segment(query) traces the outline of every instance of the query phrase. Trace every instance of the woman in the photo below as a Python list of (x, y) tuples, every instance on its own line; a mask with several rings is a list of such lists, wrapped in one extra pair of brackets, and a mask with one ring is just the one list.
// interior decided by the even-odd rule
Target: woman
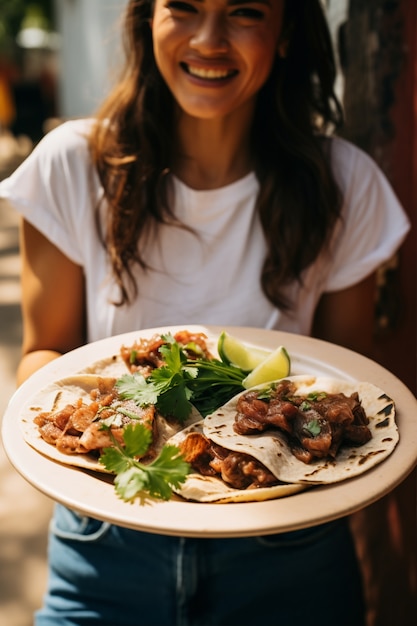
[[(94, 120), (71, 121), (49, 134), (20, 168), (0, 188), (1, 195), (8, 198), (23, 215), (21, 244), (24, 330), (23, 355), (18, 374), (20, 382), (45, 363), (86, 342), (127, 331), (163, 325), (200, 323), (273, 328), (316, 336), (369, 354), (373, 322), (374, 270), (398, 248), (408, 229), (408, 223), (384, 176), (367, 156), (341, 139), (327, 137), (327, 132), (341, 123), (340, 108), (333, 91), (335, 71), (329, 35), (319, 0), (130, 0), (126, 15), (126, 65), (123, 75)], [(232, 625), (259, 624), (360, 626), (365, 620), (360, 576), (346, 520), (277, 536), (215, 540), (157, 536), (110, 526), (57, 505), (50, 536), (50, 578), (44, 607), (37, 614), (36, 625)]]

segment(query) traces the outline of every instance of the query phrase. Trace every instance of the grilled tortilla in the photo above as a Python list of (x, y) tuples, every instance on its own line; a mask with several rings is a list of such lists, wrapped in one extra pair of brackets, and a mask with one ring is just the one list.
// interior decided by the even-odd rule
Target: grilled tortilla
[[(395, 403), (382, 390), (370, 383), (345, 381), (326, 377), (304, 376), (295, 376), (285, 379), (294, 383), (297, 395), (304, 396), (317, 392), (326, 392), (330, 394), (342, 393), (347, 396), (358, 393), (361, 404), (369, 421), (367, 425), (372, 436), (367, 442), (360, 445), (342, 445), (334, 458), (315, 459), (307, 464), (300, 460), (292, 453), (286, 435), (277, 428), (267, 430), (258, 434), (242, 435), (236, 433), (234, 426), (239, 398), (247, 392), (237, 395), (220, 409), (204, 419), (204, 435), (215, 443), (231, 450), (246, 453), (261, 461), (278, 479), (284, 482), (302, 484), (322, 484), (338, 482), (361, 474), (381, 462), (392, 453), (399, 440), (398, 428), (395, 422)], [(268, 389), (271, 384), (258, 387), (256, 389)]]
[[(369, 383), (359, 383), (312, 376), (296, 376), (286, 379), (295, 383), (297, 395), (304, 396), (316, 392), (358, 394), (369, 421), (368, 427), (373, 437), (366, 444), (340, 448), (335, 459), (317, 459), (308, 464), (297, 459), (292, 452), (285, 435), (276, 429), (253, 435), (240, 435), (235, 432), (234, 426), (239, 398), (249, 391), (243, 392), (203, 420), (196, 410), (185, 424), (167, 420), (155, 413), (153, 428), (155, 435), (153, 452), (157, 454), (166, 442), (181, 446), (190, 434), (197, 433), (225, 449), (249, 455), (258, 461), (276, 477), (278, 484), (237, 489), (226, 482), (219, 476), (208, 476), (194, 471), (176, 493), (186, 499), (201, 502), (242, 502), (259, 501), (289, 496), (315, 484), (334, 483), (361, 474), (386, 458), (394, 449), (399, 439), (398, 431), (395, 421), (395, 409), (393, 401), (380, 389)], [(42, 412), (55, 412), (75, 402), (91, 403), (91, 392), (103, 385), (110, 387), (115, 378), (104, 378), (95, 374), (84, 373), (60, 380), (41, 390), (21, 412), (20, 421), (25, 440), (34, 448), (49, 458), (67, 465), (107, 473), (107, 469), (98, 461), (98, 452), (78, 452), (67, 454), (43, 439), (34, 418)], [(110, 360), (110, 368), (102, 368), (107, 373), (119, 374), (119, 365), (113, 369), (115, 363)], [(255, 389), (267, 390), (269, 384)]]
[[(41, 390), (23, 410), (20, 416), (20, 424), (26, 442), (45, 456), (66, 465), (104, 473), (108, 473), (104, 466), (98, 461), (99, 451), (83, 452), (81, 444), (91, 425), (77, 435), (72, 435), (73, 429), (68, 427), (68, 421), (55, 442), (46, 440), (41, 433), (42, 428), (48, 429), (56, 422), (62, 422), (62, 418), (53, 416), (63, 415), (65, 422), (67, 406), (72, 415), (74, 406), (91, 406), (93, 394), (100, 388), (103, 395), (112, 388), (116, 378), (84, 373), (62, 379)], [(186, 485), (176, 493), (186, 499), (203, 502), (241, 502), (258, 501), (291, 495), (305, 488), (300, 485), (281, 484), (270, 487), (247, 490), (233, 489), (220, 479), (193, 473), (187, 478)], [(182, 424), (175, 420), (168, 420), (156, 413), (153, 417), (154, 442), (152, 448), (152, 453), (155, 457), (166, 442), (180, 445), (190, 432), (202, 433), (202, 417), (195, 409), (187, 422)], [(101, 436), (106, 437), (106, 433), (100, 430), (99, 420), (95, 419), (92, 425)], [(144, 410), (144, 420), (151, 420), (148, 410)], [(103, 371), (116, 373), (112, 366), (107, 369), (107, 364)], [(104, 441), (102, 446), (111, 445), (110, 441)], [(117, 437), (117, 427), (113, 435)], [(75, 446), (70, 451), (69, 446)], [(65, 442), (69, 438), (69, 445)]]
[[(234, 488), (219, 476), (211, 476), (203, 474), (198, 471), (194, 471), (187, 476), (185, 483), (175, 490), (177, 494), (186, 499), (205, 503), (216, 502), (220, 503), (261, 501), (285, 497), (297, 493), (305, 489), (305, 486), (298, 484), (290, 484), (277, 481), (274, 485), (266, 487), (255, 487), (242, 489)], [(191, 425), (175, 434), (168, 443), (178, 446), (182, 451), (187, 461), (191, 460), (183, 448), (189, 438), (196, 435), (203, 438), (204, 420)]]
[[(77, 444), (83, 441), (89, 433), (87, 428), (79, 427), (80, 432), (75, 428), (68, 428), (68, 421), (55, 443), (51, 442), (57, 437), (53, 431), (49, 442), (43, 438), (40, 431), (43, 420), (42, 415), (46, 416), (44, 428), (53, 430), (56, 426), (48, 424), (48, 416), (60, 412), (65, 416), (66, 407), (73, 407), (82, 403), (89, 406), (92, 402), (91, 393), (100, 388), (104, 396), (106, 390), (111, 389), (116, 379), (112, 377), (104, 377), (93, 374), (80, 374), (56, 381), (38, 392), (23, 409), (20, 415), (20, 424), (25, 441), (39, 452), (51, 459), (67, 465), (107, 473), (105, 467), (98, 461), (99, 449), (83, 452), (82, 445)], [(128, 407), (129, 411), (137, 412), (138, 418), (149, 424), (154, 434), (152, 448), (152, 455), (156, 456), (169, 438), (186, 426), (201, 419), (201, 415), (195, 410), (184, 424), (176, 420), (168, 420), (153, 411), (153, 407), (142, 410), (131, 403)], [(111, 441), (105, 439), (106, 433), (100, 430), (100, 418), (96, 417), (92, 425), (95, 431), (92, 435), (103, 437), (103, 447), (111, 445)], [(117, 438), (119, 428), (115, 426), (114, 434)], [(58, 423), (66, 420), (58, 417)], [(68, 442), (64, 439), (68, 436)]]
[[(348, 397), (358, 394), (359, 401), (366, 415), (371, 438), (362, 445), (341, 445), (334, 458), (315, 459), (307, 464), (294, 456), (286, 435), (275, 427), (259, 434), (243, 435), (237, 434), (234, 427), (240, 398), (247, 395), (248, 390), (239, 394), (211, 415), (174, 435), (170, 442), (186, 449), (184, 442), (197, 433), (224, 449), (247, 455), (257, 460), (276, 477), (279, 484), (267, 487), (235, 489), (219, 476), (203, 475), (197, 471), (189, 475), (186, 481), (176, 492), (182, 497), (201, 502), (239, 502), (258, 501), (288, 496), (314, 485), (338, 482), (361, 474), (382, 461), (391, 454), (400, 439), (395, 421), (395, 409), (393, 401), (380, 389), (369, 383), (359, 383), (312, 376), (292, 376), (285, 380), (295, 385), (297, 395), (302, 397), (320, 394), (343, 394)], [(269, 391), (270, 383), (248, 391)]]

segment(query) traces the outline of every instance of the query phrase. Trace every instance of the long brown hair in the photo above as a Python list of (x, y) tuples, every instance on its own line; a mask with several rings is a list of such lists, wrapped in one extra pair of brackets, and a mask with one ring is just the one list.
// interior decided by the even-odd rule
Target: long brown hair
[[(267, 297), (277, 306), (287, 307), (291, 304), (283, 297), (283, 287), (294, 280), (301, 280), (302, 273), (316, 258), (327, 241), (340, 212), (341, 202), (339, 190), (332, 174), (325, 135), (328, 129), (340, 126), (342, 118), (340, 106), (333, 90), (336, 73), (330, 36), (319, 0), (287, 0), (284, 17), (284, 28), (289, 37), (286, 58), (277, 57), (271, 75), (259, 93), (252, 132), (252, 147), (256, 174), (260, 183), (257, 207), (267, 243), (267, 251), (261, 278), (262, 287)], [(125, 45), (126, 61), (122, 77), (97, 114), (97, 121), (89, 138), (91, 153), (104, 190), (104, 200), (108, 205), (104, 239), (121, 296), (119, 304), (126, 304), (137, 292), (133, 269), (135, 264), (148, 268), (138, 243), (143, 235), (161, 223), (178, 223), (166, 199), (165, 173), (169, 170), (174, 112), (173, 98), (159, 73), (154, 60), (151, 30), (149, 24), (153, 7), (153, 0), (131, 0), (127, 6), (125, 20)]]

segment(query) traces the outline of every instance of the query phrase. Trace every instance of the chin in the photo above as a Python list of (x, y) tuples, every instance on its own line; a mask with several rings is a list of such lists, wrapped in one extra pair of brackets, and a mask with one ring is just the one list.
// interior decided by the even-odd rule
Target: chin
[(200, 101), (191, 103), (182, 101), (176, 101), (181, 111), (187, 116), (204, 120), (214, 120), (223, 118), (235, 112), (240, 107), (234, 106), (222, 106)]

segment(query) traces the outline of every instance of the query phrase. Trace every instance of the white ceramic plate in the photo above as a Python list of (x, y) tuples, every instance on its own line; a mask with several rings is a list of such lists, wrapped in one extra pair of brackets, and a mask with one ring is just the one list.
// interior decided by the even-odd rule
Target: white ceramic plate
[[(11, 462), (19, 473), (35, 487), (56, 501), (75, 509), (81, 513), (127, 527), (149, 532), (194, 537), (233, 537), (277, 533), (312, 526), (350, 514), (372, 503), (392, 490), (410, 473), (417, 463), (417, 400), (408, 388), (386, 369), (356, 353), (326, 342), (287, 333), (249, 328), (186, 325), (151, 329), (124, 334), (86, 345), (63, 356), (44, 367), (27, 380), (12, 397), (3, 419), (2, 433), (5, 450)], [(158, 332), (174, 332), (184, 329), (218, 335), (223, 329), (249, 343), (270, 349), (284, 344), (292, 359), (292, 374), (305, 374), (324, 375), (351, 380), (368, 381), (381, 388), (395, 401), (400, 440), (393, 453), (380, 464), (358, 477), (333, 485), (318, 487), (281, 499), (255, 503), (209, 504), (185, 502), (178, 499), (165, 502), (147, 500), (143, 503), (127, 504), (118, 498), (108, 477), (60, 464), (45, 457), (30, 447), (24, 440), (18, 425), (19, 412), (32, 396), (49, 383), (82, 370), (95, 361), (117, 354), (122, 344), (129, 345), (140, 337), (148, 337)]]

